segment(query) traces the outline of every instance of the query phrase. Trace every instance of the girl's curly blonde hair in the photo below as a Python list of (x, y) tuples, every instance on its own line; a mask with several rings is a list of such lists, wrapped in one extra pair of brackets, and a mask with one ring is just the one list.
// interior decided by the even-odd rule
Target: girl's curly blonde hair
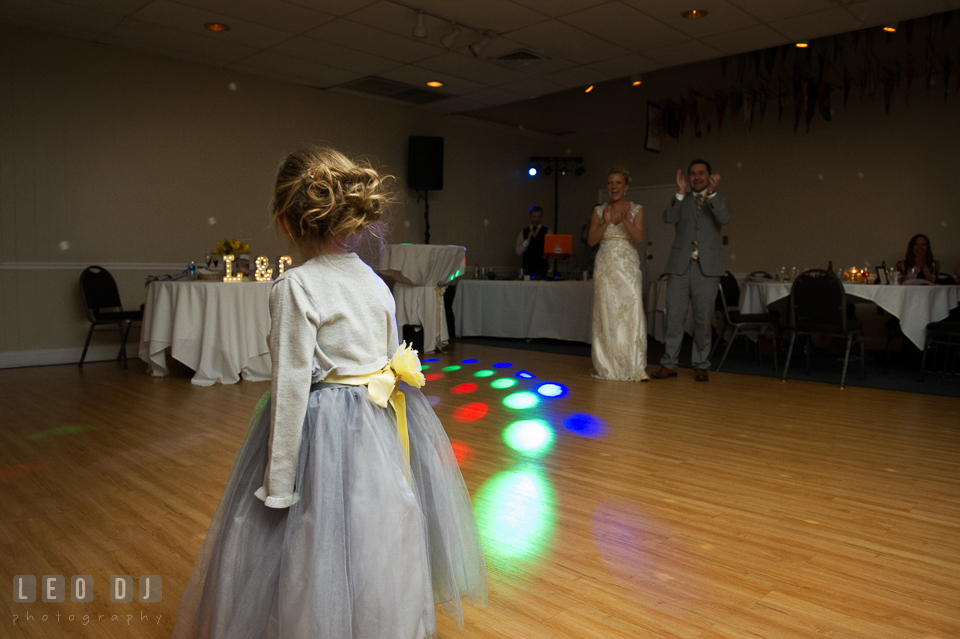
[(389, 200), (384, 184), (391, 176), (382, 177), (367, 164), (353, 161), (332, 148), (310, 146), (294, 152), (285, 159), (278, 170), (272, 209), (277, 222), (287, 229), (293, 243), (299, 247), (329, 241), (341, 244), (369, 233), (382, 241), (382, 218)]

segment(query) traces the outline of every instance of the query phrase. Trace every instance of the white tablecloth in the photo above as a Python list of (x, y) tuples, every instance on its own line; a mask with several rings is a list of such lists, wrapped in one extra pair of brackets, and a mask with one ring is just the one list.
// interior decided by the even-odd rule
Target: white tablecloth
[(443, 348), (450, 339), (444, 310), (443, 295), (448, 282), (463, 273), (465, 266), (465, 248), (461, 246), (405, 244), (385, 245), (381, 258), (380, 273), (396, 280), (393, 291), (397, 307), (397, 322), (400, 329), (406, 324), (422, 326), (424, 333), (424, 351), (430, 353)]
[[(648, 335), (660, 342), (665, 342), (667, 295), (667, 280), (663, 279), (652, 282), (649, 288), (645, 309)], [(692, 335), (694, 331), (694, 322), (692, 302), (688, 307), (684, 323), (684, 329), (686, 333)]]
[(270, 329), (269, 298), (272, 282), (227, 283), (209, 281), (181, 282), (152, 282), (148, 288), (138, 357), (147, 362), (149, 371), (155, 377), (169, 374), (166, 358), (168, 348), (172, 357), (194, 370), (193, 384), (208, 386), (216, 382), (235, 383), (242, 377), (251, 381), (269, 381), (271, 372), (271, 364), (267, 339)]
[[(929, 323), (945, 319), (949, 314), (950, 310), (960, 304), (960, 286), (926, 285), (878, 285), (850, 283), (844, 282), (844, 288), (848, 295), (870, 301), (899, 319), (905, 336), (922, 349), (925, 342), (925, 327)], [(751, 282), (742, 284), (742, 313), (765, 313), (767, 305), (789, 296), (791, 284), (783, 282)]]
[(591, 331), (594, 285), (593, 281), (541, 282), (530, 281), (462, 280), (458, 282), (454, 305), (456, 331), (459, 336), (482, 336), (516, 338), (547, 338), (592, 343)]

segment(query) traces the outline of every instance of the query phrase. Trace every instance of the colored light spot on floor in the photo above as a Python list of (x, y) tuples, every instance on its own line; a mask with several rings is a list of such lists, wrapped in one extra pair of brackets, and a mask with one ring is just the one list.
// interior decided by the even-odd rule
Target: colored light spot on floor
[(461, 369), (461, 366), (457, 365), (451, 365), (444, 367), (442, 370), (446, 372), (451, 372), (456, 371)]
[(445, 376), (441, 373), (432, 373), (424, 376), (425, 381), (434, 381), (442, 378)]
[(421, 366), (421, 370), (426, 370), (430, 368), (430, 365), (428, 364), (424, 364), (422, 365)]
[(461, 441), (455, 440), (451, 440), (450, 444), (457, 463), (462, 468), (472, 460), (474, 455), (474, 451), (473, 448)]
[(465, 364), (474, 364), (479, 362), (479, 360), (477, 359), (465, 359), (460, 363)]
[(495, 375), (495, 371), (486, 369), (485, 370), (481, 370), (474, 373), (474, 377), (483, 378), (490, 377)]
[(576, 413), (570, 415), (563, 420), (563, 426), (570, 432), (583, 437), (594, 438), (606, 435), (606, 425), (603, 420), (595, 416), (585, 413)]
[(425, 395), (425, 397), (432, 406), (437, 406), (442, 401), (441, 397), (434, 395)]
[(45, 460), (22, 464), (18, 464), (0, 468), (0, 483), (4, 483), (29, 474), (37, 472), (50, 465), (52, 463)]
[(567, 388), (562, 385), (554, 383), (543, 383), (537, 389), (537, 393), (545, 397), (552, 397), (550, 398), (561, 397), (567, 393)]
[(554, 442), (554, 435), (552, 429), (544, 420), (535, 419), (533, 420), (522, 420), (509, 425), (503, 432), (503, 439), (510, 448), (529, 457), (539, 457), (548, 452)]
[(425, 359), (421, 360), (425, 363), (439, 362), (439, 358), (431, 358), (427, 359)]
[(94, 430), (97, 428), (91, 425), (66, 425), (60, 427), (32, 434), (25, 438), (29, 440), (38, 440), (46, 438), (79, 433)]
[(523, 370), (516, 373), (516, 377), (523, 379), (534, 379), (535, 377), (534, 375), (524, 370)]
[(537, 395), (531, 392), (525, 391), (510, 394), (503, 400), (503, 404), (508, 408), (519, 410), (535, 407), (539, 403), (539, 399)]
[(452, 414), (454, 420), (461, 423), (469, 423), (483, 418), (488, 413), (488, 405), (482, 402), (472, 402), (456, 408)]
[(450, 392), (454, 394), (464, 394), (471, 393), (477, 390), (478, 385), (474, 383), (464, 383), (456, 386), (450, 389)]
[(491, 383), (491, 387), (497, 389), (505, 389), (513, 387), (517, 384), (517, 380), (510, 378), (502, 378), (495, 380)]
[(490, 557), (505, 560), (501, 565), (505, 571), (522, 570), (520, 561), (526, 559), (550, 546), (556, 522), (556, 501), (553, 487), (542, 471), (532, 469), (528, 470), (512, 470), (499, 473), (483, 484), (475, 496), (474, 502), (477, 521), (485, 552)]
[(504, 362), (494, 363), (493, 368), (498, 369), (504, 369), (509, 368), (513, 366), (511, 363)]

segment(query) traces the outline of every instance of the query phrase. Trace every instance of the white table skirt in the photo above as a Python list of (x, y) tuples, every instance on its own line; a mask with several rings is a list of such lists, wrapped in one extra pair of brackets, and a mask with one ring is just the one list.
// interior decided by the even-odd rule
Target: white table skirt
[(483, 336), (513, 338), (545, 338), (592, 343), (591, 333), (594, 286), (593, 281), (541, 282), (530, 281), (460, 280), (453, 303), (457, 336)]
[(216, 382), (235, 383), (241, 378), (252, 381), (268, 381), (272, 372), (267, 338), (270, 330), (269, 295), (273, 282), (228, 283), (208, 281), (182, 282), (153, 282), (148, 286), (139, 352), (139, 357), (147, 363), (149, 372), (156, 377), (169, 374), (166, 358), (168, 348), (171, 356), (196, 371), (191, 383), (208, 387)]
[[(875, 285), (844, 282), (844, 288), (848, 295), (870, 301), (899, 319), (904, 335), (920, 348), (924, 347), (927, 324), (945, 319), (952, 308), (960, 305), (960, 286), (928, 285)], [(764, 313), (769, 304), (789, 296), (792, 284), (783, 282), (750, 282), (742, 284), (742, 313)]]
[(399, 330), (406, 324), (422, 326), (424, 334), (424, 351), (428, 353), (443, 349), (449, 340), (449, 335), (443, 301), (443, 295), (447, 283), (463, 273), (465, 266), (465, 247), (444, 245), (394, 244), (385, 246), (381, 256), (380, 273), (396, 280), (393, 289), (397, 310), (396, 317)]

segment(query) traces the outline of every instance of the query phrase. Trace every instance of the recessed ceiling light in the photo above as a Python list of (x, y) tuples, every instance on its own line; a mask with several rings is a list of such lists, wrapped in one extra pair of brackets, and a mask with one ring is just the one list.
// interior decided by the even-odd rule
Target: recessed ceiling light
[(594, 89), (594, 85), (591, 85), (585, 89), (585, 93), (589, 93), (590, 92)]
[(897, 28), (896, 25), (891, 24), (883, 27), (883, 30), (886, 32), (892, 33), (896, 31)]
[(636, 80), (632, 82), (632, 86), (638, 86), (642, 84), (642, 81), (640, 80)]
[(430, 81), (425, 84), (430, 87), (437, 88), (444, 86), (444, 83), (439, 81)]
[(810, 45), (808, 41), (799, 41), (794, 45), (798, 48), (806, 48)]
[(211, 22), (204, 25), (206, 29), (218, 32), (225, 31), (229, 30), (229, 26), (221, 23)]
[(703, 17), (707, 15), (708, 11), (700, 9), (691, 9), (693, 10), (684, 11), (681, 15), (685, 18), (690, 19), (694, 19)]

